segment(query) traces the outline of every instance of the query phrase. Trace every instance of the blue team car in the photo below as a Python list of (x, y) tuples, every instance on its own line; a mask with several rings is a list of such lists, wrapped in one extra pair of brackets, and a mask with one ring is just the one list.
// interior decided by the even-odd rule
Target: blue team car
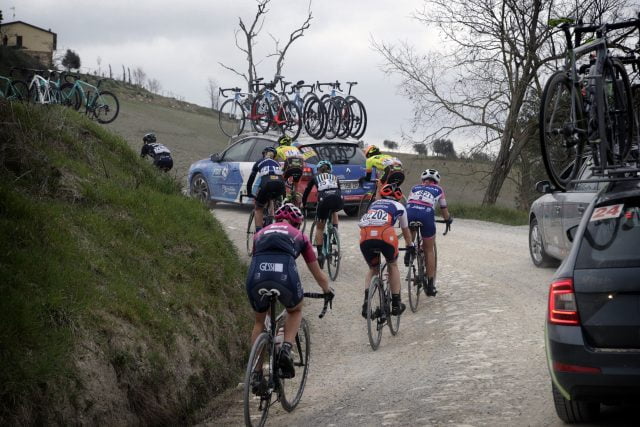
[[(242, 136), (221, 153), (213, 154), (210, 158), (197, 161), (190, 166), (187, 178), (187, 183), (190, 195), (210, 204), (217, 202), (224, 202), (240, 204), (253, 204), (253, 200), (241, 196), (247, 193), (246, 184), (256, 161), (262, 159), (262, 152), (267, 146), (276, 147), (278, 137), (266, 134)], [(301, 137), (297, 143), (305, 158), (305, 166), (303, 176), (296, 190), (302, 192), (313, 175), (316, 163), (323, 159), (331, 161), (334, 166), (334, 172), (341, 181), (342, 192), (345, 203), (345, 212), (350, 215), (357, 214), (358, 204), (366, 192), (372, 190), (372, 184), (366, 183), (364, 189), (357, 180), (365, 175), (365, 158), (357, 143), (337, 140), (325, 141), (305, 140)], [(315, 190), (308, 199), (315, 204)]]

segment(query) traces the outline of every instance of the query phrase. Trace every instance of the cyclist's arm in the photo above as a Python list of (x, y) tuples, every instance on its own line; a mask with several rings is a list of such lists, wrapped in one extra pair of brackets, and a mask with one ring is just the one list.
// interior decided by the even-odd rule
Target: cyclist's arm
[(365, 181), (370, 181), (373, 169), (374, 159), (372, 158), (368, 158), (366, 161), (365, 167), (366, 171)]
[(279, 162), (284, 162), (286, 158), (285, 159), (284, 151), (283, 147), (279, 147), (277, 148), (276, 149), (276, 155), (274, 159), (275, 160)]
[(248, 179), (246, 189), (246, 193), (248, 194), (252, 194), (252, 190), (254, 181), (258, 171), (258, 167), (259, 161), (254, 164), (252, 171)]
[(449, 220), (450, 218), (450, 214), (447, 207), (441, 207), (441, 212), (445, 220)]
[(308, 183), (303, 193), (302, 200), (302, 206), (306, 206), (307, 199), (312, 189), (315, 185), (317, 185), (316, 181), (316, 177), (313, 177)]
[(140, 155), (143, 159), (147, 154), (148, 156), (148, 152), (149, 146), (146, 144), (144, 144), (141, 150), (141, 153)]
[[(402, 214), (398, 218), (398, 222), (402, 232), (406, 247), (413, 246), (411, 235), (408, 225), (407, 211), (402, 206)], [(395, 202), (401, 206), (399, 203)]]

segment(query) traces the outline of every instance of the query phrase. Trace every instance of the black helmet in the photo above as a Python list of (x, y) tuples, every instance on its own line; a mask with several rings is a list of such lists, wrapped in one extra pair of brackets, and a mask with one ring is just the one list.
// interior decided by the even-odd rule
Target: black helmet
[(266, 146), (262, 151), (263, 158), (268, 152), (271, 152), (273, 155), (274, 158), (277, 153), (277, 151), (274, 147), (270, 146)]
[(148, 133), (144, 135), (143, 140), (144, 143), (152, 143), (156, 142), (156, 137), (154, 133)]

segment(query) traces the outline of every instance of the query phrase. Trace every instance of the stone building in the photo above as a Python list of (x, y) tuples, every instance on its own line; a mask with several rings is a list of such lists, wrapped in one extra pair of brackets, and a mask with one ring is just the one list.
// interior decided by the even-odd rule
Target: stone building
[(57, 47), (57, 34), (22, 21), (14, 21), (0, 24), (0, 39), (3, 46), (12, 47), (23, 50), (23, 52), (39, 59), (40, 62), (48, 66), (52, 66), (53, 62), (53, 53)]

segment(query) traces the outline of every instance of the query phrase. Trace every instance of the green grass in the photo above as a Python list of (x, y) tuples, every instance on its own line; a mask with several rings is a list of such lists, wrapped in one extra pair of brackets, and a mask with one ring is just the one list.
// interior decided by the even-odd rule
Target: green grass
[[(59, 109), (0, 103), (0, 228), (0, 295), (0, 423), (35, 423), (52, 418), (68, 422), (102, 397), (88, 393), (87, 376), (74, 362), (80, 357), (95, 357), (94, 364), (113, 370), (125, 392), (128, 404), (143, 423), (182, 422), (207, 399), (233, 383), (247, 353), (246, 331), (250, 329), (250, 313), (243, 287), (246, 270), (218, 222), (197, 201), (181, 196), (179, 184), (142, 161), (120, 138), (76, 114)], [(184, 365), (189, 365), (190, 379), (180, 377)]]
[(449, 203), (448, 207), (454, 218), (474, 219), (493, 222), (506, 225), (528, 225), (528, 213), (524, 211), (498, 206), (484, 206), (459, 203)]

